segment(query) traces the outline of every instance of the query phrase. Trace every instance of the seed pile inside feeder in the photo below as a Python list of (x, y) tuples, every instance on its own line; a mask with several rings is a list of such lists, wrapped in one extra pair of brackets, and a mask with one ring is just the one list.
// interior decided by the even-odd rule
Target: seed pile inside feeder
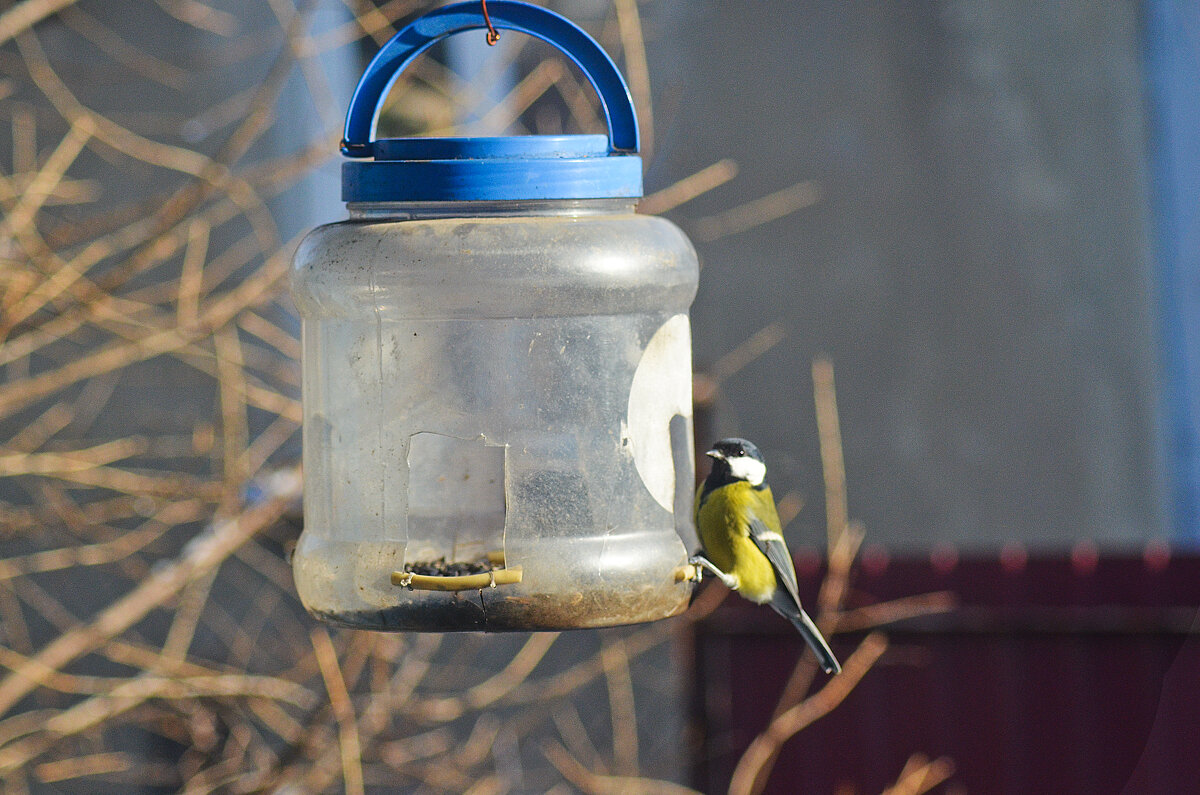
[(488, 572), (492, 569), (491, 564), (485, 561), (468, 562), (460, 561), (447, 562), (443, 557), (436, 560), (427, 562), (416, 562), (408, 564), (405, 571), (415, 574), (429, 576), (464, 576)]

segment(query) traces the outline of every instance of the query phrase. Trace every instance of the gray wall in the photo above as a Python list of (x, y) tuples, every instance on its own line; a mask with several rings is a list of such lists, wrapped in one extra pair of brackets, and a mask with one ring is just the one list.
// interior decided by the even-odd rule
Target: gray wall
[(776, 496), (796, 488), (808, 504), (788, 533), (797, 544), (822, 544), (823, 506), (809, 368), (813, 356), (826, 351), (835, 361), (853, 517), (866, 521), (870, 541), (914, 552), (944, 541), (979, 550), (1018, 540), (1035, 547), (1064, 547), (1083, 537), (1119, 547), (1166, 534), (1158, 455), (1153, 302), (1148, 223), (1140, 31), (1133, 3), (944, 2), (874, 3), (818, 2), (692, 2), (650, 7), (651, 67), (658, 102), (658, 153), (647, 179), (651, 191), (728, 156), (741, 166), (738, 178), (670, 215), (688, 231), (704, 230), (697, 220), (807, 179), (820, 185), (815, 205), (745, 232), (698, 244), (704, 266), (693, 318), (698, 365), (708, 364), (771, 321), (786, 323), (788, 337), (726, 385), (717, 430), (758, 439), (769, 457)]

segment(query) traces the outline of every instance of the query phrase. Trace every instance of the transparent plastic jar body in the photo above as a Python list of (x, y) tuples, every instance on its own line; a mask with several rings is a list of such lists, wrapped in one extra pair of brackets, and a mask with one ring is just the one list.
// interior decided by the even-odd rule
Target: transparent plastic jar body
[[(693, 482), (689, 309), (697, 288), (698, 264), (692, 245), (676, 227), (663, 219), (635, 214), (629, 200), (609, 199), (350, 205), (351, 220), (317, 228), (303, 241), (295, 257), (291, 288), (303, 321), (305, 526), (292, 562), (299, 595), (311, 614), (340, 625), (379, 630), (530, 630), (601, 626), (655, 620), (685, 609), (692, 584), (677, 577), (688, 556), (677, 529), (690, 523)], [(391, 583), (391, 573), (420, 562), (477, 560), (501, 552), (506, 568), (521, 567), (521, 582), (460, 592), (410, 590)]]

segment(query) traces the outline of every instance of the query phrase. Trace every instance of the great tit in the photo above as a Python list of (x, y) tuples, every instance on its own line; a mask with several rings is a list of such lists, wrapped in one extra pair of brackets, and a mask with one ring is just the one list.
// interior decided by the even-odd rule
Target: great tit
[(701, 487), (696, 501), (695, 520), (704, 554), (691, 557), (690, 564), (710, 571), (728, 587), (754, 603), (769, 605), (793, 624), (813, 650), (825, 673), (837, 674), (841, 667), (820, 631), (801, 606), (793, 563), (782, 534), (782, 528), (771, 491), (766, 482), (766, 466), (758, 447), (740, 437), (718, 441), (706, 454), (713, 459), (712, 470)]

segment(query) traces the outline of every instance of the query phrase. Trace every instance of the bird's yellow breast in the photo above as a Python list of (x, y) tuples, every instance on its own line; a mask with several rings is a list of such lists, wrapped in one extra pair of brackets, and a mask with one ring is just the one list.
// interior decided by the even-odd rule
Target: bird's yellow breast
[(738, 593), (751, 601), (762, 603), (770, 601), (775, 591), (777, 583), (774, 571), (769, 561), (750, 538), (748, 517), (762, 515), (762, 504), (767, 503), (774, 512), (773, 498), (769, 489), (756, 490), (745, 481), (725, 485), (710, 492), (703, 501), (697, 500), (696, 521), (699, 536), (707, 557), (718, 569), (738, 577), (739, 583)]

